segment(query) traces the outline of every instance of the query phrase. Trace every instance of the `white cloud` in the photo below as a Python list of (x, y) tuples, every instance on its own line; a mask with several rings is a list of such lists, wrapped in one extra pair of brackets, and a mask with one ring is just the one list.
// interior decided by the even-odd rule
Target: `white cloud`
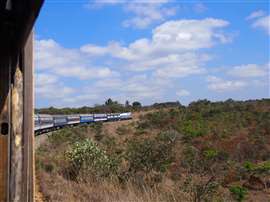
[[(269, 65), (263, 65), (252, 64), (248, 64), (246, 65), (242, 65), (233, 67), (232, 69), (227, 72), (227, 74), (238, 77), (259, 77), (266, 76), (267, 74), (268, 69), (269, 69)], [(268, 68), (266, 67), (268, 66)]]
[(105, 47), (99, 47), (92, 44), (88, 44), (88, 45), (83, 46), (79, 49), (83, 52), (85, 52), (89, 54), (90, 55), (97, 56), (101, 56), (109, 52), (108, 51)]
[[(188, 50), (195, 50), (203, 48), (209, 48), (218, 43), (229, 43), (232, 39), (230, 36), (222, 32), (220, 29), (225, 27), (229, 25), (229, 22), (219, 19), (209, 18), (199, 20), (181, 20), (169, 21), (164, 23), (153, 30), (152, 39), (142, 38), (137, 40), (130, 44), (126, 47), (121, 46), (119, 43), (110, 43), (106, 48), (97, 46), (89, 45), (90, 49), (88, 54), (93, 54), (93, 50), (103, 50), (98, 52), (106, 53), (110, 52), (113, 56), (118, 57), (122, 59), (131, 60), (141, 59), (145, 55), (148, 57), (154, 54), (166, 53), (166, 55), (169, 53), (182, 52)], [(87, 48), (83, 48), (83, 50), (86, 54), (88, 52)], [(84, 46), (88, 48), (88, 45)]]
[(252, 20), (252, 27), (255, 28), (259, 28), (265, 31), (270, 35), (270, 16), (266, 14), (263, 10), (260, 10), (256, 11), (250, 14), (246, 19), (248, 20)]
[(164, 79), (160, 79), (145, 75), (146, 74), (139, 74), (141, 75), (132, 76), (127, 78), (119, 79), (109, 79), (101, 80), (96, 83), (94, 87), (95, 88), (99, 89), (101, 91), (116, 91), (126, 97), (132, 98), (133, 100), (140, 99), (138, 98), (143, 99), (148, 98), (154, 100), (160, 98), (166, 90), (167, 88), (171, 86), (171, 82), (168, 80)]
[(245, 19), (250, 20), (256, 18), (261, 17), (265, 15), (265, 12), (262, 10), (258, 10), (253, 12)]
[[(103, 47), (94, 47), (90, 45), (84, 46), (80, 49), (68, 49), (63, 47), (53, 40), (49, 39), (47, 40), (36, 40), (36, 44), (35, 48), (36, 48), (35, 62), (37, 67), (39, 71), (43, 71), (47, 70), (54, 74), (61, 76), (70, 77), (81, 79), (88, 79), (109, 77), (118, 76), (117, 72), (111, 70), (110, 68), (106, 67), (93, 66), (90, 62), (92, 58), (100, 55)], [(83, 54), (87, 49), (87, 55)]]
[(133, 13), (135, 16), (129, 19), (124, 21), (123, 24), (126, 27), (133, 27), (141, 29), (143, 29), (156, 22), (164, 21), (167, 18), (176, 14), (176, 8), (171, 8), (173, 7), (167, 8), (163, 5), (169, 2), (168, 0), (158, 1), (140, 1), (136, 0), (134, 1), (129, 2), (131, 3), (126, 4), (124, 9), (129, 13)]
[(131, 43), (127, 46), (121, 46), (121, 44), (114, 42), (109, 43), (106, 47), (102, 47), (90, 45), (90, 51), (87, 44), (83, 49), (84, 53), (92, 55), (94, 50), (100, 50), (104, 54), (108, 54), (115, 58), (119, 59), (123, 62), (122, 66), (131, 71), (138, 71), (155, 70), (155, 76), (181, 77), (204, 72), (204, 68), (200, 67), (212, 57), (208, 55), (196, 52), (197, 50), (205, 48), (210, 48), (219, 43), (226, 43), (231, 41), (231, 37), (224, 33), (221, 29), (228, 26), (229, 22), (219, 19), (208, 18), (201, 20), (177, 20), (164, 23), (153, 30), (151, 39), (143, 38), (137, 40)]
[(247, 86), (247, 83), (245, 81), (237, 80), (225, 80), (218, 77), (212, 76), (208, 76), (207, 79), (208, 85), (208, 89), (218, 92), (227, 92), (236, 91), (242, 89)]
[(258, 28), (262, 29), (268, 33), (270, 36), (270, 16), (268, 15), (269, 16), (262, 17), (256, 20), (252, 25), (254, 28)]
[(186, 90), (183, 89), (178, 91), (177, 90), (176, 95), (180, 97), (189, 96), (190, 94), (190, 92)]
[(68, 87), (62, 83), (56, 75), (45, 73), (37, 73), (35, 79), (35, 91), (38, 98), (43, 98), (47, 99), (52, 100), (62, 99), (71, 95), (75, 90), (72, 88)]
[(157, 22), (161, 22), (165, 20), (169, 17), (175, 15), (176, 13), (177, 8), (171, 6), (169, 7), (165, 5), (173, 0), (95, 0), (93, 1), (89, 1), (89, 3), (85, 6), (88, 8), (100, 8), (104, 6), (112, 6), (121, 4), (122, 5), (124, 10), (127, 13), (132, 15), (133, 16), (126, 20), (122, 23), (124, 27), (132, 27), (140, 29), (143, 29)]
[(79, 67), (70, 67), (66, 68), (64, 67), (56, 69), (55, 72), (58, 76), (59, 75), (66, 77), (74, 77), (83, 80), (101, 78), (105, 78), (117, 76), (119, 75), (118, 73), (113, 71), (108, 68), (104, 67), (96, 68), (98, 67), (92, 68), (88, 68), (81, 66)]
[(50, 74), (42, 73), (40, 73), (36, 75), (35, 80), (35, 84), (36, 86), (40, 86), (54, 84), (57, 82), (58, 82), (58, 77), (54, 75)]
[[(200, 20), (180, 20), (168, 21), (153, 29), (151, 38), (141, 38), (129, 44), (125, 45), (118, 42), (109, 42), (107, 46), (99, 46), (95, 44), (86, 44), (79, 48), (65, 48), (52, 39), (36, 41), (36, 60), (38, 80), (39, 85), (36, 85), (38, 96), (45, 97), (58, 103), (62, 102), (65, 105), (82, 105), (95, 102), (98, 103), (104, 99), (104, 95), (117, 98), (121, 100), (129, 99), (129, 100), (152, 101), (162, 100), (168, 92), (173, 91), (179, 95), (186, 97), (188, 93), (175, 88), (174, 82), (179, 78), (197, 74), (201, 74), (206, 72), (205, 65), (211, 59), (211, 55), (204, 53), (204, 49), (208, 49), (218, 44), (227, 43), (231, 41), (231, 37), (226, 34), (223, 29), (230, 23), (220, 19), (208, 18)], [(79, 87), (77, 85), (87, 86), (87, 89)], [(81, 81), (69, 80), (69, 78), (82, 80)], [(54, 90), (61, 89), (61, 92)]]
[(44, 98), (51, 100), (55, 100), (62, 99), (66, 97), (71, 97), (72, 93), (74, 93), (74, 89), (66, 86), (60, 83), (51, 83), (53, 84), (48, 84), (37, 86), (36, 86), (35, 90), (36, 94), (39, 99)]
[(187, 54), (178, 55), (174, 55), (168, 56), (168, 60), (164, 63), (160, 63), (160, 68), (159, 68), (155, 71), (155, 75), (158, 77), (165, 77), (176, 78), (185, 77), (193, 74), (197, 74), (204, 73), (205, 69), (201, 67), (208, 59), (194, 53), (185, 53)]

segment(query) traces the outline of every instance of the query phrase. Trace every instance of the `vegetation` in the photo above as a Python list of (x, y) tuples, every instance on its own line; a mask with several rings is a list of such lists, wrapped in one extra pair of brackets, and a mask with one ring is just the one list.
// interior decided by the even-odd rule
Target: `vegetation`
[(78, 108), (59, 108), (51, 107), (47, 108), (35, 109), (35, 113), (44, 114), (76, 114), (107, 113), (117, 113), (129, 111), (135, 111), (146, 110), (157, 109), (167, 107), (177, 107), (182, 105), (178, 102), (174, 102), (156, 103), (152, 105), (148, 106), (142, 106), (141, 102), (136, 101), (131, 104), (130, 104), (128, 100), (127, 100), (124, 105), (110, 98), (106, 100), (104, 104), (100, 105), (97, 104), (93, 107), (85, 106)]
[[(135, 112), (134, 119), (126, 121), (87, 125), (55, 132), (48, 137), (48, 141), (37, 150), (37, 172), (40, 180), (40, 189), (46, 200), (51, 201), (184, 201), (200, 202), (205, 201), (266, 201), (270, 198), (269, 194), (270, 182), (270, 99), (252, 101), (238, 101), (228, 100), (224, 102), (212, 102), (205, 100), (200, 100), (185, 107), (179, 104), (172, 108), (172, 104), (153, 106), (145, 112), (143, 106), (140, 112)], [(112, 100), (108, 100), (107, 105), (115, 105)], [(67, 189), (71, 191), (63, 194), (62, 189)], [(125, 106), (130, 106), (128, 102)]]
[(78, 142), (76, 142), (73, 146), (71, 150), (66, 153), (69, 163), (72, 167), (72, 171), (76, 173), (77, 175), (82, 172), (87, 174), (92, 173), (93, 175), (102, 176), (107, 176), (115, 172), (116, 166), (114, 160), (109, 157), (106, 153), (106, 152), (99, 148), (98, 145), (91, 140), (89, 139), (85, 139), (85, 140)]
[(234, 186), (230, 188), (230, 190), (234, 197), (238, 202), (242, 202), (245, 198), (245, 197), (247, 194), (247, 190), (245, 188), (238, 186)]

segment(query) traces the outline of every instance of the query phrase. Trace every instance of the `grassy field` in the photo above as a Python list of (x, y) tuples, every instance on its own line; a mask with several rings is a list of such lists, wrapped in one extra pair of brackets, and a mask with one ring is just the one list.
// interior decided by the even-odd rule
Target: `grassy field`
[(214, 103), (204, 100), (191, 103), (188, 107), (181, 106), (177, 107), (163, 107), (145, 112), (136, 112), (134, 120), (81, 126), (74, 128), (68, 128), (52, 133), (36, 151), (36, 160), (38, 201), (130, 201), (134, 202), (151, 201), (192, 201), (196, 202), (207, 201), (223, 202), (221, 201), (247, 201), (270, 202), (270, 99), (240, 102), (230, 100)]

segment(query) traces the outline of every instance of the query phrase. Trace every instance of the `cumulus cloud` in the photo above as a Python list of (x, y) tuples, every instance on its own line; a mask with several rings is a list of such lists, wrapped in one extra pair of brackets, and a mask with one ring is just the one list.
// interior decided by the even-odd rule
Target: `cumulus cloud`
[(180, 97), (189, 96), (190, 94), (190, 92), (186, 90), (182, 89), (178, 91), (177, 90), (176, 95)]
[(123, 64), (122, 66), (131, 71), (137, 71), (156, 70), (155, 75), (160, 76), (168, 75), (170, 77), (181, 77), (204, 72), (204, 69), (200, 66), (202, 65), (211, 58), (209, 55), (195, 52), (198, 50), (206, 48), (210, 48), (217, 44), (223, 43), (227, 43), (231, 41), (231, 37), (224, 33), (223, 28), (229, 25), (229, 22), (220, 19), (208, 18), (207, 19), (197, 20), (181, 20), (169, 21), (152, 30), (152, 38), (142, 38), (135, 41), (126, 46), (123, 46), (116, 42), (109, 43), (106, 47), (94, 46), (92, 44), (83, 46), (82, 51), (86, 54), (93, 55), (93, 50), (99, 50), (98, 52), (104, 55), (108, 54), (113, 57), (122, 60)]
[(100, 8), (104, 6), (110, 6), (122, 4), (124, 11), (130, 15), (132, 16), (130, 17), (122, 23), (124, 27), (131, 27), (135, 28), (142, 29), (146, 28), (155, 23), (164, 21), (165, 20), (171, 16), (175, 15), (176, 13), (177, 7), (167, 6), (167, 3), (171, 2), (171, 0), (96, 0), (92, 1), (88, 1), (90, 2), (85, 6), (88, 8)]
[(68, 87), (61, 82), (59, 78), (55, 75), (47, 73), (40, 73), (36, 75), (35, 80), (35, 91), (38, 98), (53, 99), (61, 99), (71, 95), (73, 92), (74, 94), (74, 89), (69, 87)]
[(226, 73), (232, 76), (239, 77), (259, 77), (266, 76), (269, 70), (269, 64), (265, 65), (252, 64), (249, 64), (245, 65), (235, 66), (231, 69)]
[(128, 19), (123, 22), (123, 26), (128, 27), (132, 27), (142, 29), (146, 28), (150, 25), (156, 22), (164, 21), (167, 18), (176, 14), (176, 8), (170, 7), (171, 8), (165, 7), (163, 5), (169, 2), (168, 0), (158, 1), (142, 1), (134, 0), (136, 1), (132, 1), (126, 5), (125, 6), (125, 11), (129, 13), (133, 13), (135, 15), (129, 19)]
[(262, 29), (268, 33), (270, 36), (270, 16), (268, 15), (269, 16), (265, 16), (260, 18), (255, 21), (252, 25), (254, 28), (258, 28)]
[[(176, 89), (175, 83), (176, 79), (206, 72), (205, 64), (213, 58), (208, 53), (204, 53), (204, 49), (210, 49), (216, 45), (230, 42), (232, 39), (224, 30), (230, 23), (221, 19), (207, 18), (199, 20), (189, 20), (185, 19), (169, 21), (164, 23), (152, 30), (152, 36), (148, 38), (141, 38), (134, 41), (129, 44), (124, 45), (116, 41), (110, 42), (105, 46), (101, 46), (94, 44), (86, 44), (78, 48), (65, 48), (55, 41), (51, 39), (36, 41), (36, 59), (38, 83), (36, 86), (38, 95), (59, 101), (61, 99), (67, 105), (81, 105), (101, 101), (105, 95), (123, 100), (127, 99), (131, 100), (152, 101), (162, 100), (168, 91), (174, 91), (176, 96), (188, 96), (189, 91)], [(220, 83), (218, 87), (210, 87), (210, 89), (225, 89), (229, 86), (239, 86), (238, 83), (223, 81), (223, 87)], [(81, 80), (87, 89), (76, 86), (73, 79)], [(64, 82), (63, 79), (72, 79), (72, 83)], [(211, 86), (218, 82), (207, 83)], [(52, 89), (64, 89), (60, 92)]]
[(250, 20), (256, 18), (261, 17), (265, 15), (265, 12), (262, 10), (258, 10), (253, 12), (245, 19)]
[(252, 27), (254, 28), (258, 28), (263, 30), (270, 35), (270, 16), (266, 14), (263, 10), (260, 10), (256, 11), (252, 13), (245, 19), (253, 21), (252, 22)]
[(227, 92), (236, 91), (242, 89), (247, 86), (247, 83), (245, 81), (237, 80), (225, 80), (221, 78), (214, 76), (208, 76), (207, 79), (208, 85), (208, 89), (213, 90), (211, 91), (222, 92)]
[(141, 74), (133, 76), (127, 78), (107, 79), (99, 80), (94, 86), (94, 88), (98, 89), (102, 92), (113, 92), (117, 93), (122, 97), (130, 98), (130, 99), (134, 100), (138, 99), (141, 100), (146, 99), (154, 101), (161, 98), (169, 87), (172, 87), (172, 82), (168, 80), (164, 79), (160, 79), (149, 76), (145, 74)]
[(52, 72), (52, 73), (60, 76), (71, 77), (81, 79), (88, 79), (109, 77), (118, 76), (118, 73), (114, 71), (107, 67), (93, 66), (90, 62), (92, 57), (95, 57), (100, 54), (94, 51), (88, 47), (87, 49), (88, 53), (87, 56), (83, 53), (85, 48), (83, 47), (80, 49), (68, 49), (63, 47), (53, 40), (51, 38), (46, 40), (36, 40), (35, 45), (36, 53), (35, 62), (37, 66), (39, 71), (43, 71), (46, 70)]

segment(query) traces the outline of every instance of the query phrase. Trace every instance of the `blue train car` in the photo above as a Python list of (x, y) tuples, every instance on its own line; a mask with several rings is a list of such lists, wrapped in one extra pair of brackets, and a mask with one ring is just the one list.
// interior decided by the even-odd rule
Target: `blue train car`
[(83, 114), (85, 115), (80, 115), (80, 123), (89, 123), (94, 122), (94, 116), (91, 114)]

